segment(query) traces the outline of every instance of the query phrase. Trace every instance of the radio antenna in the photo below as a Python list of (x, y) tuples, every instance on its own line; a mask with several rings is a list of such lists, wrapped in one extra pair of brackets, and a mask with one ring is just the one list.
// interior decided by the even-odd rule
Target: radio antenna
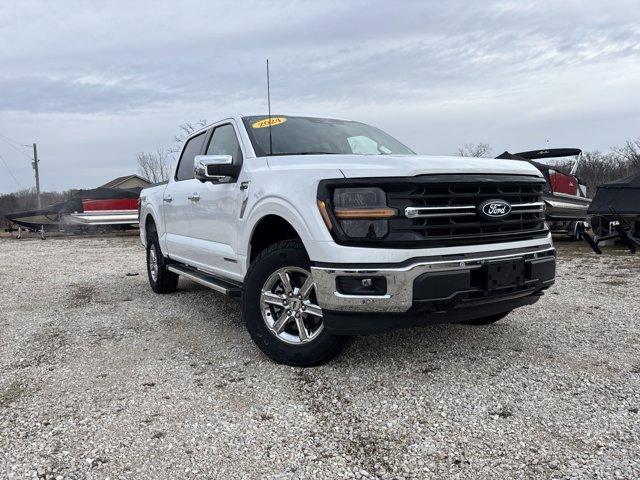
[(268, 109), (269, 134), (269, 149), (270, 155), (273, 155), (272, 136), (272, 128), (271, 113), (270, 90), (269, 62), (268, 58), (266, 61), (267, 85)]

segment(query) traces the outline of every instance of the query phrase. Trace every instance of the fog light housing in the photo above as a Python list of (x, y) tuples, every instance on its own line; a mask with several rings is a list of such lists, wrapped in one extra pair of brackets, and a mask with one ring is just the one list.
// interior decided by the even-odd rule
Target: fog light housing
[(377, 276), (338, 276), (336, 279), (336, 286), (338, 293), (349, 295), (376, 296), (385, 295), (387, 290), (387, 283), (385, 277)]

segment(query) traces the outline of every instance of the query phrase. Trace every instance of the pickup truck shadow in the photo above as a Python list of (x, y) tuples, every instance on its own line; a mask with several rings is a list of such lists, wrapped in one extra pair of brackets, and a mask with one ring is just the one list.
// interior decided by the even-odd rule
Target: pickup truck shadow
[[(525, 347), (523, 343), (523, 331), (518, 324), (519, 319), (508, 317), (499, 323), (485, 326), (472, 326), (459, 324), (428, 325), (377, 334), (355, 337), (346, 353), (345, 360), (349, 362), (383, 363), (419, 360), (430, 365), (424, 370), (440, 370), (433, 365), (445, 359), (463, 359), (467, 362), (477, 360), (484, 361), (490, 358), (502, 356), (507, 352), (521, 353)], [(527, 345), (531, 345), (533, 339), (527, 336)]]
[[(407, 329), (394, 330), (389, 332), (352, 337), (343, 354), (331, 363), (349, 364), (353, 366), (360, 364), (386, 364), (418, 359), (428, 363), (438, 358), (465, 357), (467, 362), (477, 353), (478, 360), (501, 356), (505, 354), (521, 353), (526, 346), (531, 347), (536, 344), (535, 338), (531, 338), (531, 332), (519, 323), (525, 321), (515, 312), (494, 325), (476, 326), (457, 324), (429, 325)], [(197, 310), (201, 312), (200, 319), (207, 321), (217, 321), (211, 317), (211, 310), (224, 312), (227, 319), (227, 328), (242, 330), (234, 332), (250, 341), (241, 318), (241, 305), (239, 300), (225, 297), (193, 282), (181, 281), (180, 292), (204, 300), (198, 304)]]

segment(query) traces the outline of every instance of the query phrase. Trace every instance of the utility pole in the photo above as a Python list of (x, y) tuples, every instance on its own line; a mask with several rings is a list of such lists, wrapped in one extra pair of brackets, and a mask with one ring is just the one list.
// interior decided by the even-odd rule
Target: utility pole
[(36, 143), (33, 143), (33, 159), (32, 166), (35, 172), (36, 191), (37, 197), (37, 203), (38, 209), (42, 209), (41, 200), (40, 186), (39, 175), (39, 170), (38, 165), (39, 161), (37, 155), (37, 147)]

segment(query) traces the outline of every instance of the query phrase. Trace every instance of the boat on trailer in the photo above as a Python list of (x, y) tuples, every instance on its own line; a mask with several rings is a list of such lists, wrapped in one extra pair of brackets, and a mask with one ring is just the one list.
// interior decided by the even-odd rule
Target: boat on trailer
[(80, 190), (67, 201), (55, 204), (39, 210), (35, 210), (5, 214), (5, 216), (10, 222), (30, 230), (80, 230), (90, 227), (123, 227), (130, 226), (134, 227), (138, 225), (138, 200), (141, 189), (121, 189), (100, 187), (95, 189), (87, 190)]
[[(548, 187), (543, 193), (546, 210), (545, 217), (552, 233), (568, 235), (571, 239), (579, 239), (582, 234), (582, 229), (578, 228), (578, 224), (587, 220), (588, 215), (587, 211), (591, 201), (587, 196), (586, 187), (575, 174), (582, 157), (582, 150), (575, 148), (557, 148), (520, 152), (512, 154), (506, 151), (496, 158), (526, 161), (532, 164), (541, 171), (547, 181)], [(571, 166), (567, 170), (567, 165)]]
[(63, 204), (54, 204), (44, 209), (19, 212), (4, 214), (5, 218), (9, 221), (10, 225), (14, 224), (27, 229), (34, 230), (39, 230), (43, 228), (46, 230), (51, 230), (59, 228), (60, 217), (59, 210)]
[(600, 244), (608, 240), (620, 241), (628, 248), (631, 253), (635, 253), (640, 246), (640, 172), (634, 175), (598, 186), (596, 193), (587, 212), (594, 218), (598, 218), (599, 225), (607, 225), (608, 229), (601, 229), (600, 234), (593, 237), (585, 231), (587, 226), (582, 224), (584, 238), (596, 253), (601, 254)]

